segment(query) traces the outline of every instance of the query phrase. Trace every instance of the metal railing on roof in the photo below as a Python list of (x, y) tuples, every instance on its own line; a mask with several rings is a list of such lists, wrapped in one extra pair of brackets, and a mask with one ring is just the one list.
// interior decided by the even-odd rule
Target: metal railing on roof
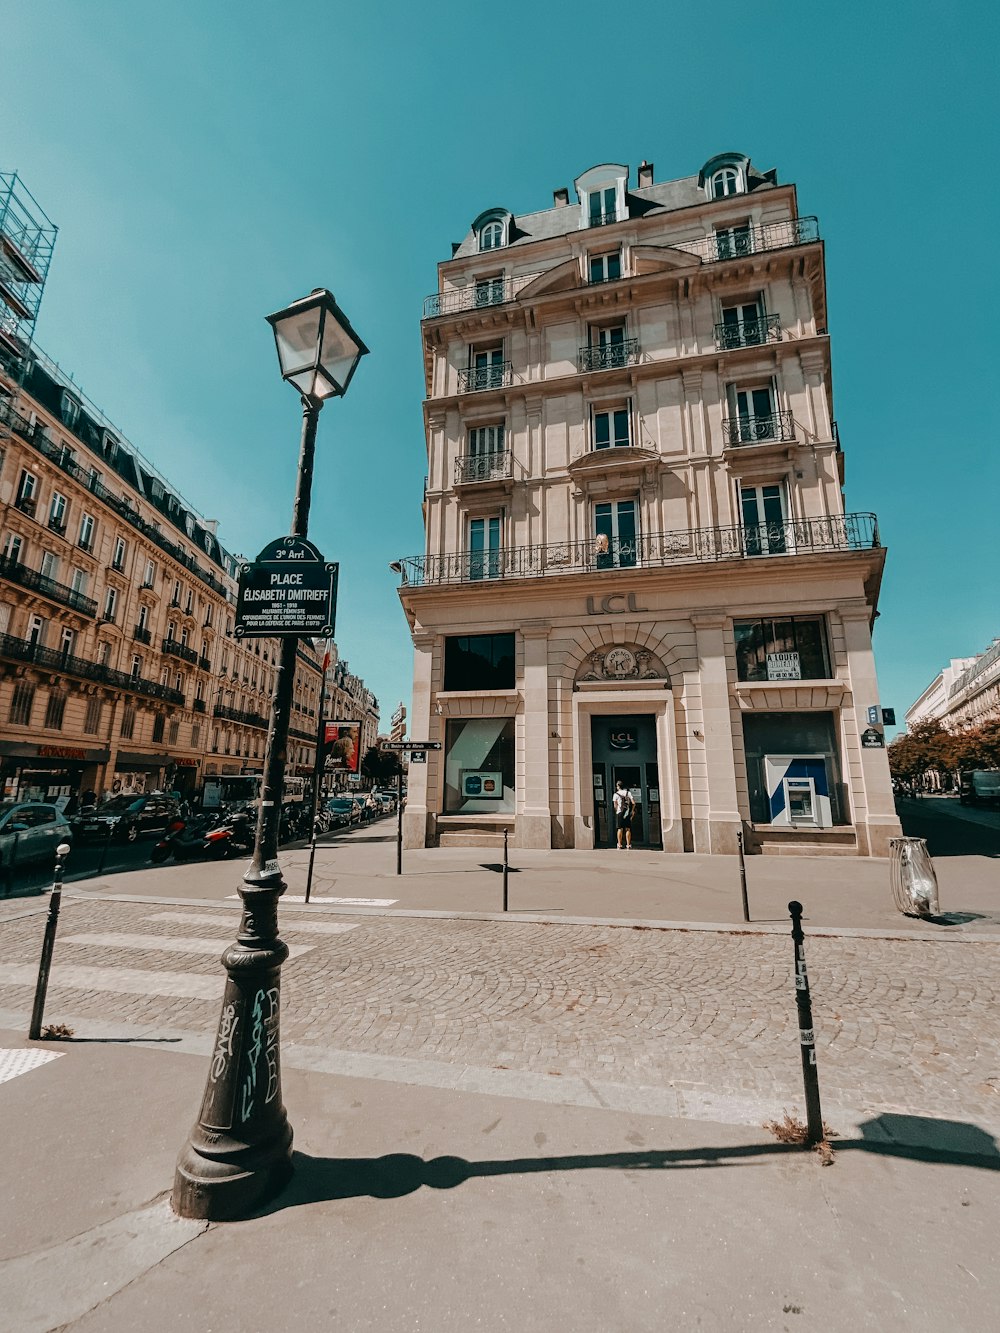
[(949, 701), (986, 673), (1000, 660), (1000, 638), (961, 674), (949, 689)]

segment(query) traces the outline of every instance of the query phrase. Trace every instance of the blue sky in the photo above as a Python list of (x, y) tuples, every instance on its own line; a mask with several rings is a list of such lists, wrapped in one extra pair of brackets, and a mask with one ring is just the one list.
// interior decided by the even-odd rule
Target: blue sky
[(738, 149), (798, 186), (801, 212), (818, 215), (827, 253), (836, 414), (847, 459), (847, 509), (877, 512), (889, 555), (875, 640), (883, 700), (901, 713), (949, 658), (981, 651), (1000, 631), (998, 533), (1000, 474), (995, 388), (998, 333), (996, 112), (997, 8), (983, 4), (653, 4), (437, 4), (174, 0), (158, 6), (129, 0), (7, 0), (3, 7), (0, 169), (17, 169), (60, 229), (36, 339), (205, 515), (220, 519), (223, 543), (249, 555), (288, 528), (297, 452), (298, 400), (279, 378), (265, 315), (317, 286), (329, 286), (370, 348), (345, 400), (329, 403), (322, 416), (310, 537), (341, 566), (338, 643), (388, 712), (410, 693), (410, 645), (387, 561), (422, 550), (421, 298), (435, 288), (435, 267), (481, 209), (499, 203), (523, 213), (550, 205), (552, 192), (598, 161), (654, 162), (657, 181), (692, 174), (715, 152)]

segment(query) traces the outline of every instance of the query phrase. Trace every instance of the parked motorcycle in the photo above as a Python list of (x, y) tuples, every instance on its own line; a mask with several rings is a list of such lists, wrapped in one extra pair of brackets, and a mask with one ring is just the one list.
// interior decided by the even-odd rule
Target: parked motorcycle
[(239, 809), (220, 818), (218, 813), (197, 816), (185, 820), (178, 818), (170, 823), (162, 840), (155, 844), (151, 852), (151, 862), (161, 863), (172, 857), (178, 861), (205, 859), (219, 859), (251, 853), (254, 843), (254, 834), (248, 814)]

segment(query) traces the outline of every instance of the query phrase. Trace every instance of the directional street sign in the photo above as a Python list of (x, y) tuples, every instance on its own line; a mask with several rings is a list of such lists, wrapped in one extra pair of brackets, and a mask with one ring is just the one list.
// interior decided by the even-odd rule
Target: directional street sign
[(415, 751), (438, 750), (442, 748), (441, 742), (435, 741), (411, 741), (384, 742), (382, 748), (394, 751)]
[(316, 547), (304, 538), (284, 537), (270, 543), (262, 550), (255, 561), (241, 566), (234, 630), (236, 638), (288, 636), (333, 637), (335, 625), (339, 564), (326, 562)]

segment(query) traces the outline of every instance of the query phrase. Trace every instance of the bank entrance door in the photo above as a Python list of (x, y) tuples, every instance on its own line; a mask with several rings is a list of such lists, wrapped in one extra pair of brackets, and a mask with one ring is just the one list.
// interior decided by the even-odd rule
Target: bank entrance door
[(601, 847), (614, 846), (617, 842), (612, 798), (619, 778), (629, 788), (634, 804), (632, 824), (632, 846), (660, 847), (662, 843), (655, 723), (652, 713), (626, 716), (594, 716), (591, 721), (593, 771), (592, 775), (595, 819), (595, 845)]

